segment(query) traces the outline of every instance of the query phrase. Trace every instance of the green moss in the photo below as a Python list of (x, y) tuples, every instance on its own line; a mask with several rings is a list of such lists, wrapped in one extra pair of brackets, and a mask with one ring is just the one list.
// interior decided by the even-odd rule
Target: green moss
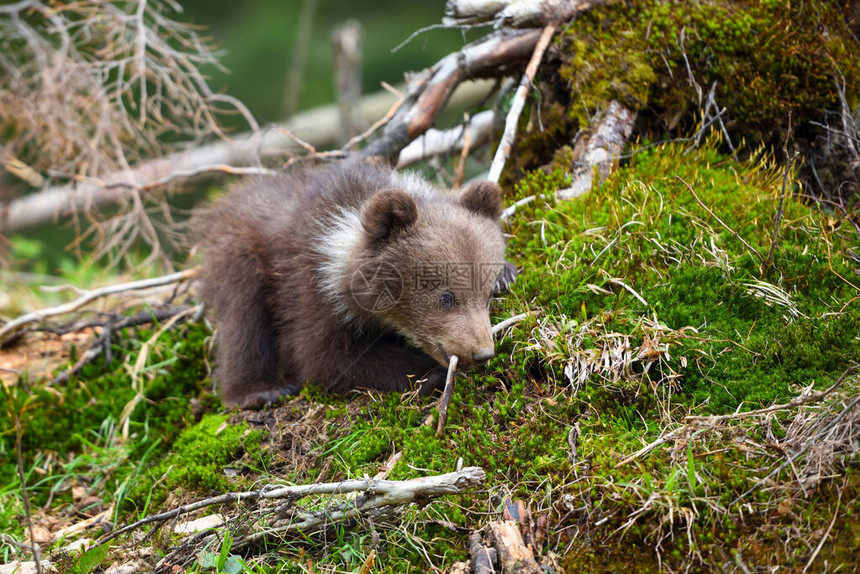
[[(760, 160), (728, 165), (710, 149), (685, 155), (682, 146), (670, 146), (636, 155), (634, 163), (584, 200), (557, 205), (535, 203), (533, 221), (515, 220), (511, 249), (524, 272), (514, 287), (513, 297), (554, 317), (558, 335), (541, 357), (559, 373), (573, 352), (593, 348), (599, 351), (610, 333), (629, 338), (635, 350), (658, 331), (672, 349), (660, 368), (675, 372), (672, 379), (692, 404), (707, 400), (713, 412), (728, 412), (742, 403), (767, 404), (790, 397), (801, 384), (831, 382), (860, 352), (860, 344), (855, 335), (860, 329), (860, 308), (849, 303), (856, 294), (856, 269), (846, 255), (851, 245), (850, 231), (829, 233), (822, 213), (789, 198), (773, 265), (766, 276), (759, 275), (760, 260), (735, 237), (734, 231), (763, 254), (769, 249), (775, 199), (779, 191), (777, 173)], [(785, 305), (762, 300), (761, 280), (785, 294)], [(703, 209), (679, 177), (691, 185), (706, 205), (733, 229), (730, 233)], [(603, 333), (588, 333), (589, 320), (602, 324)], [(583, 331), (572, 349), (570, 332)], [(675, 337), (679, 330), (698, 334), (692, 337)], [(553, 272), (545, 272), (549, 261)]]
[(860, 62), (855, 56), (858, 46), (837, 3), (817, 0), (799, 6), (788, 1), (726, 0), (703, 2), (652, 0), (621, 0), (584, 13), (563, 30), (556, 39), (556, 58), (542, 67), (546, 85), (552, 85), (542, 105), (540, 126), (523, 130), (519, 139), (519, 163), (522, 168), (545, 166), (570, 170), (570, 164), (564, 165), (564, 144), (570, 144), (580, 129), (587, 129), (613, 99), (639, 112), (638, 132), (654, 139), (684, 136), (695, 130), (712, 87), (717, 107), (727, 109), (722, 119), (733, 142), (750, 141), (780, 148), (791, 113), (794, 134), (798, 140), (812, 142), (817, 135), (825, 135), (817, 124), (826, 123), (826, 114), (841, 111), (837, 86), (843, 87), (851, 109), (860, 102)]
[[(112, 360), (108, 365), (102, 358), (86, 366), (78, 377), (72, 377), (66, 384), (52, 387), (40, 383), (30, 385), (23, 379), (15, 389), (3, 388), (8, 407), (0, 411), (0, 428), (14, 429), (12, 408), (20, 412), (23, 430), (22, 445), (27, 469), (49, 449), (53, 453), (62, 453), (63, 460), (72, 460), (67, 464), (91, 467), (90, 472), (98, 476), (107, 466), (110, 480), (119, 483), (132, 473), (138, 460), (145, 456), (152, 457), (170, 444), (191, 417), (190, 401), (201, 392), (205, 379), (203, 356), (204, 339), (209, 332), (200, 325), (188, 324), (164, 334), (152, 348), (142, 378), (144, 382), (144, 400), (138, 402), (129, 416), (129, 441), (117, 451), (117, 423), (124, 409), (136, 396), (125, 364), (133, 364), (143, 343), (151, 333), (140, 329), (133, 338), (131, 331), (121, 332), (112, 348)], [(31, 490), (37, 504), (44, 503), (54, 486), (61, 484), (64, 476), (62, 465), (43, 465), (40, 481)], [(17, 482), (14, 465), (0, 465), (0, 482)], [(0, 450), (14, 452), (14, 432), (0, 434)], [(102, 453), (110, 453), (120, 461), (106, 461)], [(124, 470), (118, 471), (115, 464), (124, 464)]]
[(245, 454), (250, 461), (258, 462), (263, 455), (260, 446), (262, 432), (248, 428), (246, 424), (227, 425), (228, 414), (208, 414), (203, 417), (200, 422), (183, 431), (173, 445), (169, 455), (143, 473), (136, 487), (125, 502), (127, 506), (133, 505), (140, 509), (150, 505), (159, 505), (169, 493), (174, 493), (178, 490), (201, 494), (234, 490), (237, 482), (230, 480), (224, 471), (229, 467), (247, 466), (236, 462)]
[(626, 10), (611, 9), (589, 12), (584, 18), (578, 19), (568, 31), (560, 36), (558, 43), (565, 60), (559, 72), (562, 80), (570, 86), (572, 104), (569, 109), (569, 116), (581, 127), (589, 126), (593, 115), (605, 107), (606, 102), (617, 100), (635, 110), (641, 109), (649, 100), (650, 87), (658, 80), (652, 65), (654, 59), (641, 49), (643, 40), (637, 34)]

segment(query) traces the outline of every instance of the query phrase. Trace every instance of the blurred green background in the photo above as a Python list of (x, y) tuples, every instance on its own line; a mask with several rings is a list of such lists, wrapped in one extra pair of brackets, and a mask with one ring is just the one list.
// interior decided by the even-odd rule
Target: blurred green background
[(210, 79), (213, 88), (241, 99), (261, 122), (284, 120), (286, 89), (303, 5), (309, 1), (315, 6), (298, 103), (299, 110), (335, 101), (334, 75), (334, 53), (331, 40), (332, 30), (349, 19), (357, 20), (363, 28), (362, 65), (363, 93), (378, 91), (382, 81), (394, 84), (402, 82), (404, 71), (423, 69), (464, 44), (464, 34), (457, 30), (432, 30), (420, 35), (396, 52), (391, 51), (415, 30), (440, 23), (444, 10), (444, 1), (408, 2), (393, 0), (257, 0), (242, 2), (231, 0), (182, 0), (186, 16), (180, 19), (206, 27), (206, 33), (223, 52), (221, 59), (229, 74), (212, 70)]

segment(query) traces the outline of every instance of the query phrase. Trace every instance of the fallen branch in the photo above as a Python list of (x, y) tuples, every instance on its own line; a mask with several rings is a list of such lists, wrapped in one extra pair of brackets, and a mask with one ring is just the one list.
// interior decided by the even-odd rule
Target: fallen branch
[[(152, 515), (109, 533), (98, 540), (96, 544), (103, 544), (123, 534), (147, 525), (164, 522), (206, 507), (253, 501), (282, 499), (293, 501), (316, 495), (335, 495), (359, 492), (365, 492), (369, 497), (358, 501), (352, 511), (359, 513), (363, 510), (389, 505), (402, 505), (419, 500), (460, 493), (474, 488), (483, 483), (486, 477), (484, 471), (478, 467), (467, 467), (455, 472), (400, 481), (366, 479), (337, 482), (286, 486), (268, 485), (259, 490), (229, 493), (187, 504), (162, 513)], [(316, 524), (326, 523), (326, 516), (310, 515), (300, 515), (299, 520), (319, 520)], [(293, 524), (278, 531), (299, 529), (299, 525)], [(273, 533), (273, 530), (267, 530), (261, 534)], [(333, 519), (334, 513), (328, 513), (328, 517)]]
[[(130, 201), (135, 193), (146, 192), (151, 193), (182, 180), (189, 182), (204, 177), (220, 174), (242, 175), (264, 173), (270, 171), (256, 165), (262, 157), (297, 153), (316, 149), (336, 141), (339, 127), (339, 108), (335, 103), (297, 114), (286, 122), (255, 133), (238, 134), (228, 141), (221, 141), (141, 163), (132, 169), (109, 174), (99, 178), (78, 178), (68, 185), (52, 186), (0, 205), (0, 235), (6, 235), (36, 226), (57, 221), (74, 214), (98, 208)], [(465, 83), (445, 99), (452, 106), (464, 107), (479, 102), (494, 85), (491, 81)], [(384, 115), (396, 101), (396, 96), (384, 90), (362, 98), (360, 105), (361, 114), (368, 123)]]
[(6, 323), (0, 330), (0, 346), (14, 337), (25, 327), (31, 324), (40, 322), (50, 317), (64, 315), (76, 311), (85, 305), (98, 299), (121, 293), (139, 291), (190, 280), (198, 274), (198, 268), (194, 267), (183, 271), (163, 276), (126, 283), (108, 286), (89, 291), (81, 290), (82, 295), (73, 301), (53, 307), (43, 309), (28, 313)]
[(509, 112), (506, 118), (505, 129), (490, 168), (487, 180), (498, 184), (503, 169), (512, 148), (518, 121), (525, 104), (526, 98), (544, 54), (557, 26), (553, 23), (546, 26), (536, 44), (530, 60), (522, 77), (516, 92)]
[[(273, 514), (287, 517), (265, 525), (263, 518), (271, 514), (271, 508), (258, 510), (256, 521), (245, 515), (241, 518), (243, 525), (249, 524), (253, 532), (233, 538), (232, 550), (240, 550), (277, 535), (299, 533), (305, 537), (334, 523), (369, 516), (383, 516), (412, 503), (423, 503), (441, 496), (462, 493), (483, 484), (486, 478), (484, 471), (477, 467), (468, 467), (456, 472), (401, 481), (363, 479), (333, 483), (287, 486), (271, 486), (255, 491), (227, 494), (194, 503), (138, 521), (102, 538), (98, 543), (104, 543), (119, 535), (148, 524), (161, 523), (204, 507), (256, 500), (286, 499), (290, 505), (282, 511)], [(193, 560), (199, 550), (207, 544), (216, 533), (210, 531), (194, 534), (188, 542), (176, 548), (155, 565), (155, 572), (168, 572)], [(311, 495), (336, 495), (363, 491), (363, 496), (349, 498), (342, 504), (327, 507), (325, 511), (304, 511), (291, 506), (292, 502)]]
[(430, 129), (400, 151), (396, 166), (398, 170), (428, 158), (466, 150), (465, 142), (469, 142), (468, 149), (478, 149), (490, 142), (495, 130), (495, 112), (488, 110), (474, 115), (467, 124), (445, 130)]
[(510, 69), (519, 67), (526, 58), (532, 53), (540, 35), (539, 30), (500, 30), (474, 43), (469, 44), (459, 51), (448, 55), (429, 69), (417, 75), (409, 84), (404, 102), (385, 127), (380, 138), (372, 142), (361, 153), (361, 157), (378, 157), (393, 159), (413, 140), (429, 129), (457, 86), (468, 79), (484, 77), (496, 77), (508, 73)]
[(497, 28), (503, 25), (517, 27), (536, 26), (554, 22), (562, 22), (567, 21), (599, 4), (603, 4), (607, 0), (553, 0), (533, 1), (511, 0), (447, 0), (445, 8), (445, 15), (442, 21), (444, 26), (453, 27), (473, 26), (492, 23)]
[(574, 150), (574, 167), (572, 171), (572, 181), (569, 187), (557, 192), (558, 197), (565, 200), (577, 197), (591, 190), (594, 185), (594, 173), (596, 168), (599, 183), (609, 175), (613, 166), (618, 160), (632, 132), (637, 113), (614, 100), (609, 105), (605, 113), (599, 118), (591, 129), (591, 134), (579, 142)]

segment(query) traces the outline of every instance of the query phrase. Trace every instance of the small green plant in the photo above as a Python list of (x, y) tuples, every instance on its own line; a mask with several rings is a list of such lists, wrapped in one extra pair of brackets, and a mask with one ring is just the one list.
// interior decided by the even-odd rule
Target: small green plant
[(240, 556), (229, 553), (232, 546), (233, 538), (230, 532), (225, 531), (221, 539), (221, 546), (219, 552), (205, 551), (201, 552), (198, 557), (197, 562), (200, 571), (206, 572), (210, 571), (219, 574), (239, 574), (246, 571), (246, 565)]
[(102, 544), (83, 551), (77, 556), (73, 558), (73, 562), (69, 570), (70, 574), (89, 574), (101, 565), (106, 559), (110, 549), (109, 544)]

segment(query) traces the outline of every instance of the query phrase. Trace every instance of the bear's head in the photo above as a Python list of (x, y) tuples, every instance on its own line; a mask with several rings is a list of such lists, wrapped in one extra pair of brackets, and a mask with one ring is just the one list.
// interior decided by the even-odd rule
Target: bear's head
[(491, 182), (479, 182), (456, 194), (432, 193), (394, 188), (377, 191), (362, 207), (360, 218), (363, 235), (360, 247), (354, 253), (350, 290), (354, 306), (352, 314), (392, 329), (445, 366), (454, 354), (465, 364), (483, 362), (494, 356), (494, 343), (488, 305), (506, 268), (504, 254), (505, 242), (499, 222), (502, 205), (500, 189)]

